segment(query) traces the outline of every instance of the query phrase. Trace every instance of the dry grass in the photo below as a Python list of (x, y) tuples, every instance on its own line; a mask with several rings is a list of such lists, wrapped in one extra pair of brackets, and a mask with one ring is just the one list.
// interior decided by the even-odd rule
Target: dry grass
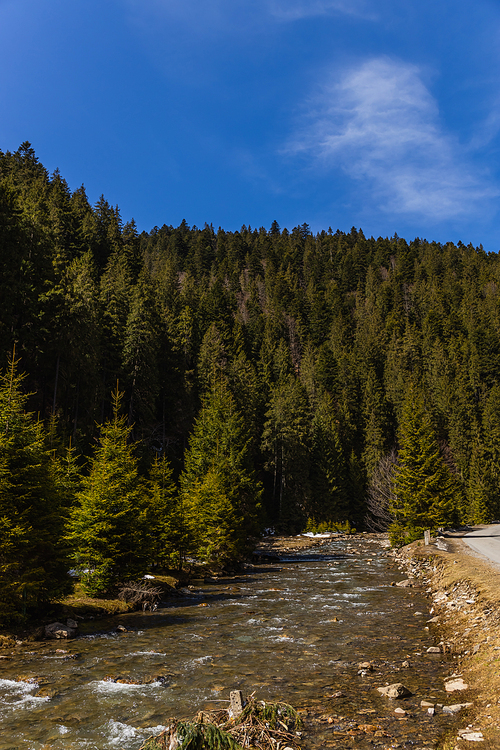
[(432, 589), (432, 593), (447, 593), (448, 600), (434, 605), (439, 621), (436, 632), (457, 656), (456, 670), (469, 686), (468, 697), (460, 695), (455, 702), (473, 700), (474, 706), (463, 718), (458, 728), (465, 729), (469, 726), (482, 732), (485, 741), (476, 743), (459, 738), (456, 730), (442, 739), (441, 750), (460, 750), (475, 747), (491, 750), (500, 748), (500, 570), (475, 553), (458, 537), (446, 538), (447, 551), (438, 550), (433, 544), (426, 548), (419, 541), (402, 550), (402, 555), (420, 564), (427, 587)]

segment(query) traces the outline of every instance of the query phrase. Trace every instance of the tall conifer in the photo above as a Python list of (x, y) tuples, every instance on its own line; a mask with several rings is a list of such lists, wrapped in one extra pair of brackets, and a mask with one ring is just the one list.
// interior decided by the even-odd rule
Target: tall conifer
[(122, 394), (116, 388), (113, 394), (113, 417), (101, 427), (99, 445), (92, 460), (88, 476), (84, 479), (82, 491), (77, 494), (77, 504), (73, 510), (70, 536), (75, 549), (74, 556), (85, 587), (89, 593), (98, 594), (107, 591), (117, 582), (143, 575), (147, 569), (148, 551), (146, 528), (145, 490), (138, 475), (137, 460), (128, 441), (131, 429), (126, 423), (126, 417), (120, 414)]

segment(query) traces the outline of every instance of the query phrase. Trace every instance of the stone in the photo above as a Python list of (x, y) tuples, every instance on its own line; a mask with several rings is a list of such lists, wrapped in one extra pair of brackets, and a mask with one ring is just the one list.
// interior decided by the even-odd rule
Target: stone
[(116, 628), (117, 631), (122, 632), (127, 632), (127, 628), (126, 627), (122, 625), (118, 625)]
[(452, 692), (459, 691), (468, 690), (468, 684), (466, 684), (462, 678), (456, 678), (445, 682), (445, 690), (450, 693)]
[(402, 668), (409, 669), (411, 665), (409, 661), (406, 660), (402, 662)]
[(412, 695), (411, 691), (402, 684), (400, 683), (395, 683), (385, 687), (381, 687), (377, 688), (378, 692), (387, 697), (394, 698), (403, 698), (408, 697)]
[(332, 698), (340, 698), (345, 697), (345, 693), (341, 692), (343, 691), (338, 691), (331, 695)]
[(484, 741), (484, 737), (482, 732), (469, 729), (464, 730), (459, 730), (459, 738), (467, 741), (480, 742)]
[(474, 703), (464, 703), (462, 704), (456, 704), (448, 706), (443, 706), (442, 713), (449, 714), (455, 714), (459, 713), (463, 709), (471, 707)]
[(236, 717), (243, 711), (244, 705), (244, 700), (242, 691), (238, 690), (230, 691), (230, 704), (229, 713), (232, 718)]
[(406, 711), (403, 709), (399, 707), (397, 708), (396, 708), (394, 713), (398, 715), (404, 716), (406, 715)]
[(370, 662), (362, 662), (358, 664), (358, 669), (360, 670), (372, 672), (374, 668), (372, 663)]
[(77, 635), (77, 630), (59, 622), (55, 622), (45, 626), (44, 632), (46, 638), (53, 639), (64, 639), (71, 638)]
[(434, 708), (435, 704), (428, 701), (423, 700), (420, 702), (420, 706), (423, 708)]
[(412, 587), (413, 585), (411, 580), (407, 579), (396, 583), (395, 585), (399, 587)]
[(436, 711), (434, 707), (429, 707), (427, 710), (427, 712), (429, 715), (434, 716)]
[(68, 618), (66, 623), (68, 627), (74, 629), (78, 629), (79, 626), (77, 621), (71, 618)]
[(437, 623), (439, 622), (439, 618), (440, 617), (436, 616), (427, 621), (427, 624), (432, 624)]
[(431, 654), (441, 654), (441, 648), (437, 646), (433, 647), (429, 647), (426, 652), (426, 653)]

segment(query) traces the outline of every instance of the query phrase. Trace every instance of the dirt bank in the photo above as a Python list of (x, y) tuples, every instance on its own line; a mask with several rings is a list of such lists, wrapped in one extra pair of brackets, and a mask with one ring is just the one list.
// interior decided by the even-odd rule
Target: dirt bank
[(418, 541), (396, 552), (390, 552), (411, 581), (420, 584), (433, 602), (432, 617), (426, 625), (435, 636), (436, 645), (453, 656), (450, 673), (461, 679), (468, 688), (452, 693), (454, 703), (472, 702), (472, 707), (460, 714), (458, 729), (442, 740), (442, 750), (462, 750), (476, 746), (491, 750), (500, 748), (500, 569), (472, 550), (462, 541), (460, 532), (449, 532), (443, 537), (432, 539), (429, 547)]

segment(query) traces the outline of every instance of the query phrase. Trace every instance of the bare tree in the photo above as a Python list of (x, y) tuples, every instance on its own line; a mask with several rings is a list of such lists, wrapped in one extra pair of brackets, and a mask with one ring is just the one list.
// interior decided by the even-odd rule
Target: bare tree
[(367, 494), (367, 513), (364, 520), (367, 528), (371, 531), (376, 532), (386, 532), (393, 520), (390, 509), (391, 503), (394, 498), (393, 489), (393, 479), (398, 460), (397, 452), (394, 448), (390, 453), (383, 457), (379, 462), (369, 482)]

